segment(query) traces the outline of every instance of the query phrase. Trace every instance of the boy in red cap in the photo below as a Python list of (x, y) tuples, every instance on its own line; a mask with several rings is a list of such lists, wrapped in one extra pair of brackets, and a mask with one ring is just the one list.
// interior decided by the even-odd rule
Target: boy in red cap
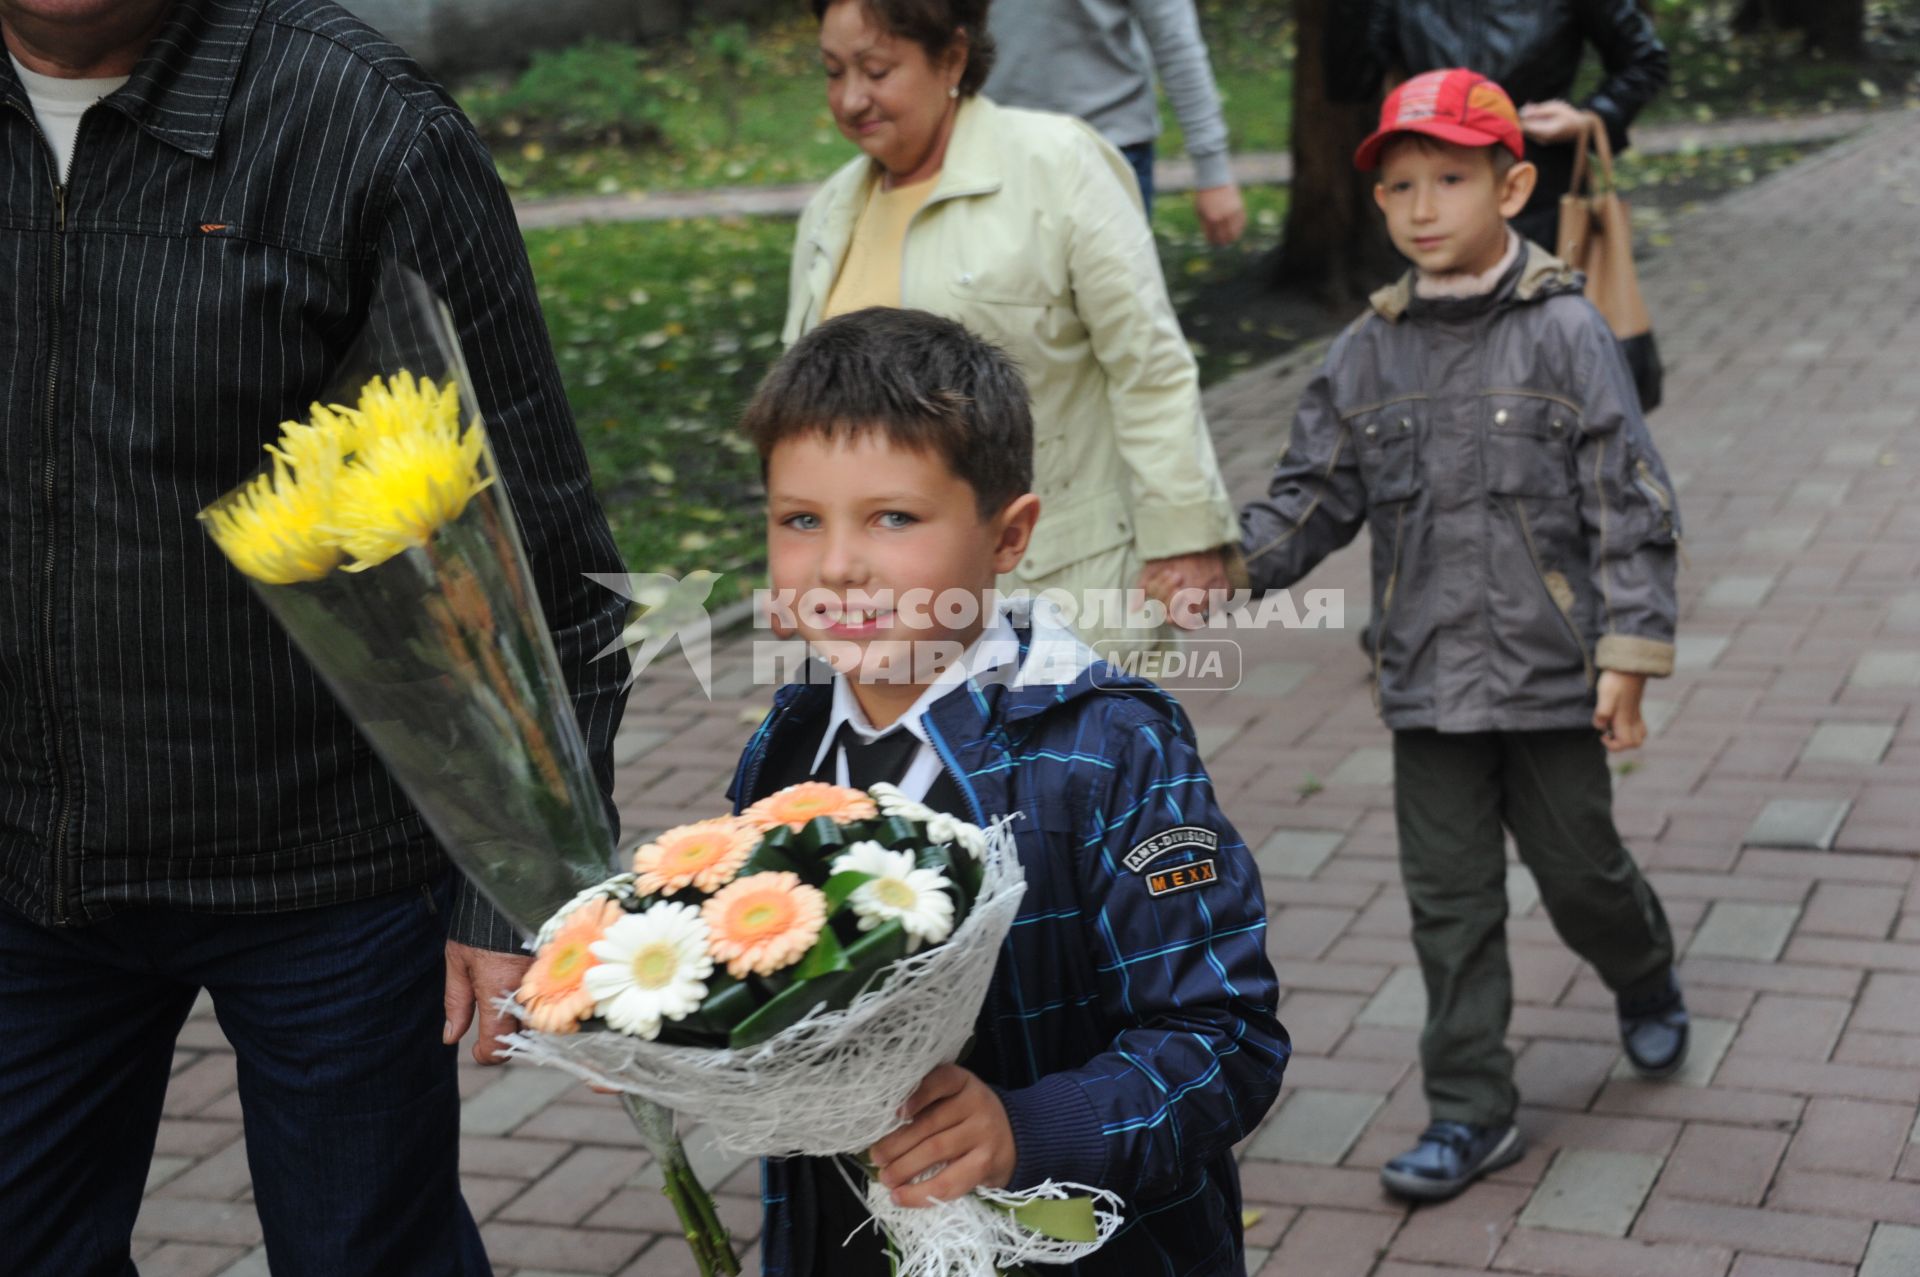
[(1623, 845), (1613, 823), (1607, 752), (1635, 749), (1647, 735), (1640, 709), (1644, 679), (1672, 672), (1679, 517), (1664, 466), (1642, 421), (1632, 379), (1604, 319), (1581, 295), (1582, 277), (1508, 228), (1535, 185), (1514, 106), (1501, 88), (1467, 69), (1426, 73), (1403, 84), (1384, 102), (1380, 129), (1359, 148), (1357, 166), (1380, 173), (1375, 194), (1396, 245), (1414, 267), (1336, 340), (1303, 400), (1267, 496), (1243, 509), (1243, 553), (1256, 588), (1285, 588), (1369, 525), (1374, 583), (1371, 631), (1377, 705), (1394, 736), (1395, 798), (1402, 870), (1429, 1007), (1420, 1050), (1432, 1122), (1415, 1147), (1383, 1168), (1386, 1187), (1413, 1200), (1440, 1200), (1522, 1155), (1512, 1057), (1504, 1041), (1511, 1005), (1503, 829), (1511, 834), (1559, 934), (1615, 992), (1626, 1056), (1643, 1076), (1671, 1076), (1687, 1048), (1687, 1015), (1672, 970), (1674, 944), (1660, 902)]

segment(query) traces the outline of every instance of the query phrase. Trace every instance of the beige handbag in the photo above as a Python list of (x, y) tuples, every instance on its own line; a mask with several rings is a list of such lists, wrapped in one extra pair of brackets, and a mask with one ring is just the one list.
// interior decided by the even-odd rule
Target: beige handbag
[[(1604, 122), (1588, 114), (1588, 130), (1580, 140), (1571, 187), (1561, 200), (1557, 256), (1586, 275), (1585, 295), (1602, 314), (1620, 344), (1633, 373), (1643, 412), (1652, 410), (1661, 399), (1662, 368), (1632, 254), (1630, 209), (1617, 193), (1611, 145)], [(1598, 163), (1590, 166), (1591, 152), (1598, 150)]]

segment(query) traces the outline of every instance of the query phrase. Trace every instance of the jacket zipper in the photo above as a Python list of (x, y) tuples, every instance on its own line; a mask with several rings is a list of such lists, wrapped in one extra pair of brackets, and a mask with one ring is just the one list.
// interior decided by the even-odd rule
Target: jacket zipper
[(1546, 582), (1544, 569), (1539, 557), (1530, 526), (1519, 500), (1515, 497), (1513, 506), (1538, 581), (1553, 613), (1558, 616), (1581, 654), (1585, 679), (1589, 688), (1596, 682), (1592, 656), (1586, 644), (1575, 628), (1571, 618), (1554, 597)]
[[(55, 204), (55, 220), (48, 308), (50, 348), (42, 420), (44, 450), (42, 496), (47, 522), (47, 544), (42, 566), (42, 673), (50, 710), (54, 708), (57, 673), (54, 660), (55, 643), (57, 482), (56, 436), (57, 396), (62, 359), (61, 332), (64, 286), (64, 241), (68, 217), (68, 192), (49, 141), (35, 116), (14, 104), (27, 118), (47, 160)], [(57, 926), (69, 922), (67, 842), (72, 821), (72, 801), (66, 774), (64, 721), (58, 712), (51, 713), (54, 788), (57, 798), (51, 839), (54, 865), (53, 917)]]
[(1646, 498), (1660, 510), (1666, 522), (1667, 527), (1671, 528), (1671, 501), (1664, 489), (1653, 476), (1649, 463), (1644, 458), (1637, 462), (1634, 483)]
[(944, 736), (931, 716), (926, 716), (922, 721), (946, 769), (966, 798), (974, 824), (985, 830), (986, 821), (978, 796), (968, 776), (959, 766)]
[(1374, 636), (1374, 676), (1372, 693), (1376, 711), (1380, 710), (1382, 697), (1381, 686), (1384, 639), (1396, 592), (1398, 571), (1402, 546), (1406, 502), (1402, 502), (1397, 513), (1390, 573), (1383, 593), (1381, 617)]

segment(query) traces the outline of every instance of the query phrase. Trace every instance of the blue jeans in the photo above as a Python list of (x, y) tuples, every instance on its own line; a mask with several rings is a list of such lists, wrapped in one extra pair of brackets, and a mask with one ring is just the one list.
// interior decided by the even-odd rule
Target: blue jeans
[(135, 1277), (129, 1244), (161, 1115), (175, 1040), (201, 987), (210, 991), (219, 1021), (235, 1050), (248, 1164), (274, 1277), (490, 1277), (484, 1247), (459, 1189), (456, 1048), (442, 1045), (444, 952), (452, 884), (447, 878), (364, 901), (286, 913), (235, 916), (146, 910), (73, 931), (42, 928), (0, 904), (0, 1242), (16, 1259), (0, 1264), (11, 1277)]
[(1149, 141), (1120, 148), (1122, 154), (1135, 171), (1147, 216), (1151, 219), (1156, 191), (1154, 179), (1155, 142)]

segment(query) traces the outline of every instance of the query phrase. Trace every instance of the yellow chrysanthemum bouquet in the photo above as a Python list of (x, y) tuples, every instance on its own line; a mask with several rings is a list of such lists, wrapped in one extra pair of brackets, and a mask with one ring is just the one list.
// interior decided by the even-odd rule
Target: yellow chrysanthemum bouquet
[[(285, 423), (260, 470), (201, 513), (206, 530), (324, 681), (415, 806), (450, 858), (525, 935), (532, 936), (581, 892), (613, 873), (614, 829), (595, 778), (460, 353), (451, 318), (417, 275), (395, 268), (380, 282), (364, 333), (347, 354), (330, 402), (313, 404), (305, 421)], [(739, 1272), (727, 1235), (686, 1160), (668, 1111), (630, 1095), (626, 1105), (657, 1161), (707, 1272)]]

